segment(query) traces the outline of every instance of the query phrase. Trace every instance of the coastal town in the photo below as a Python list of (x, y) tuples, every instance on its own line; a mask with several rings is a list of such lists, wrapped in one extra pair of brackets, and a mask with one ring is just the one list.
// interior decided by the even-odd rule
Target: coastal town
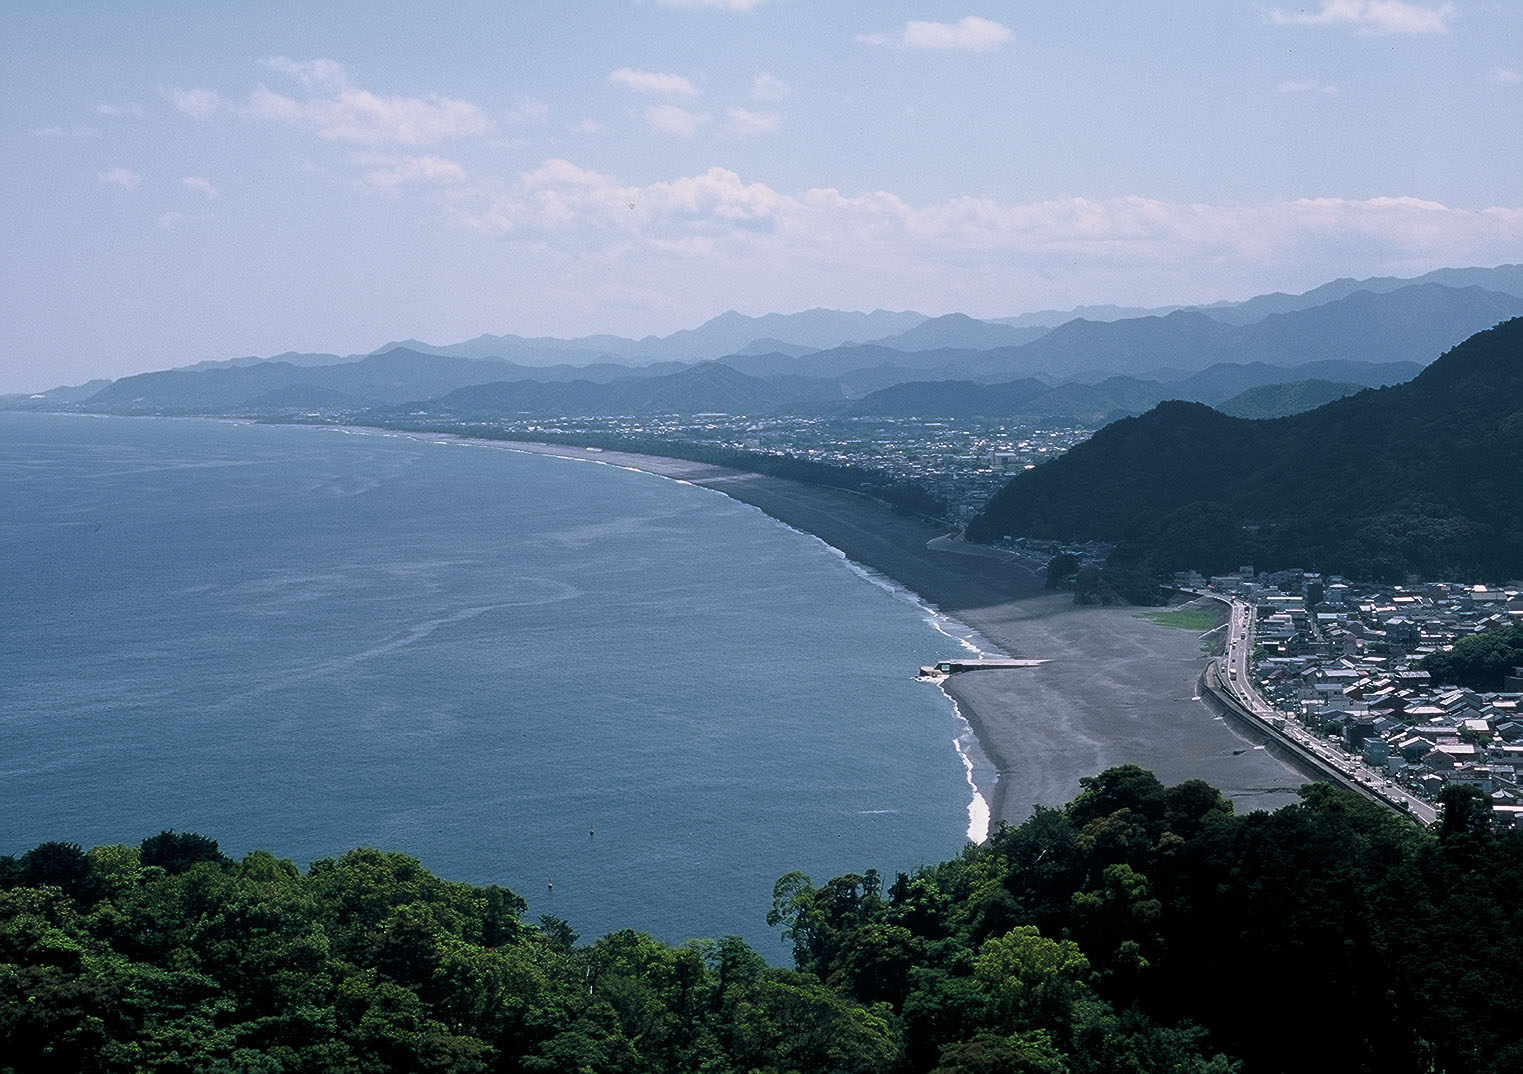
[(1340, 578), (1294, 570), (1260, 574), (1247, 567), (1226, 576), (1180, 575), (1175, 581), (1182, 589), (1218, 596), (1232, 603), (1223, 655), (1208, 672), (1245, 713), (1331, 777), (1430, 823), (1446, 787), (1469, 787), (1489, 804), (1492, 824), (1499, 828), (1523, 827), (1523, 667), (1513, 668), (1498, 690), (1484, 692), (1434, 680), (1421, 662), (1466, 636), (1523, 622), (1523, 581), (1496, 587), (1439, 582), (1380, 586), (1356, 585)]
[(961, 525), (1015, 474), (1060, 455), (1091, 436), (1095, 429), (1077, 424), (1034, 425), (965, 419), (878, 417), (830, 417), (790, 414), (771, 416), (714, 413), (690, 415), (542, 417), (459, 423), (460, 431), (523, 437), (610, 437), (634, 440), (656, 440), (802, 458), (815, 462), (870, 468), (898, 480), (913, 482), (945, 506), (948, 518)]

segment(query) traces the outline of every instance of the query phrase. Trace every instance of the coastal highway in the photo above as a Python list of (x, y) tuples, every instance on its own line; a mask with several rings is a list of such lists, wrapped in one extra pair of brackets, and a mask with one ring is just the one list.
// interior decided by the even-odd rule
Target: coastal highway
[(1229, 602), (1227, 646), (1219, 664), (1219, 681), (1241, 710), (1332, 772), (1340, 782), (1352, 785), (1424, 824), (1431, 824), (1437, 819), (1437, 811), (1433, 805), (1414, 796), (1388, 778), (1384, 771), (1367, 766), (1357, 755), (1349, 754), (1334, 740), (1319, 737), (1268, 703), (1259, 692), (1250, 675), (1250, 659), (1253, 646), (1254, 610), (1250, 603), (1212, 593), (1202, 593)]

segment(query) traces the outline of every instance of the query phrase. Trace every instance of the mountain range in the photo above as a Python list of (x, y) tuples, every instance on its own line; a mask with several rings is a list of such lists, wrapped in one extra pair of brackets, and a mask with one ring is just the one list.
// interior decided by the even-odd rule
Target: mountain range
[[(1523, 314), (1523, 265), (1446, 271), (1415, 280), (1335, 281), (1303, 296), (1265, 296), (1235, 305), (1106, 320), (1072, 319), (1055, 327), (879, 311), (865, 314), (823, 310), (755, 318), (729, 313), (688, 332), (638, 341), (609, 336), (562, 340), (487, 335), (446, 348), (399, 344), (366, 356), (286, 354), (265, 360), (245, 358), (124, 377), (114, 382), (0, 400), (0, 405), (75, 408), (128, 413), (358, 416), (371, 410), (486, 420), (524, 414), (572, 416), (722, 412), (990, 418), (1100, 425), (1175, 398), (1221, 405), (1247, 389), (1314, 379), (1364, 387), (1406, 380), (1438, 352), (1502, 320)], [(1312, 406), (1317, 394), (1290, 392), (1283, 399)], [(872, 337), (870, 342), (839, 342), (843, 336)], [(644, 351), (643, 365), (628, 356)]]

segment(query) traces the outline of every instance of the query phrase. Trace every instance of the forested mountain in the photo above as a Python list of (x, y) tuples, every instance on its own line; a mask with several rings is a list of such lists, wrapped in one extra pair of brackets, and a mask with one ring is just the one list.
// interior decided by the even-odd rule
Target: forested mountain
[(1234, 417), (1261, 419), (1287, 416), (1308, 411), (1362, 390), (1364, 385), (1343, 381), (1328, 381), (1314, 378), (1297, 382), (1269, 384), (1247, 389), (1216, 405), (1215, 409)]
[(1430, 833), (1353, 794), (1321, 783), (1303, 787), (1298, 805), (1237, 817), (1221, 794), (1198, 780), (1169, 787), (1131, 765), (1093, 776), (1064, 810), (1044, 809), (954, 859), (884, 883), (871, 870), (816, 883), (796, 872), (777, 881), (768, 918), (791, 944), (795, 969), (774, 967), (735, 937), (670, 946), (629, 930), (579, 944), (573, 924), (550, 916), (526, 921), (527, 903), (509, 889), (444, 882), (404, 855), (363, 848), (300, 869), (261, 850), (233, 862), (207, 837), (165, 831), (134, 846), (43, 845), (0, 861), (0, 1069), (21, 1074), (90, 1071), (510, 1072), (864, 1074), (1266, 1074), (1309, 1069), (1369, 1074), (1501, 1074), (1523, 1068), (1516, 1018), (1523, 996), (1523, 929), (1523, 835), (1489, 830), (1489, 802), (1472, 788), (1450, 787), (1441, 829)]
[(1168, 402), (1139, 417), (1117, 422), (1059, 458), (1016, 476), (969, 526), (970, 538), (995, 541), (1005, 534), (1120, 542), (1112, 561), (1150, 573), (1186, 569), (1221, 571), (1245, 562), (1268, 568), (1305, 565), (1358, 578), (1400, 578), (1410, 572), (1435, 577), (1504, 580), (1523, 571), (1523, 319), (1513, 319), (1455, 346), (1407, 384), (1366, 391), (1305, 413), (1265, 422), (1232, 418), (1195, 403)]

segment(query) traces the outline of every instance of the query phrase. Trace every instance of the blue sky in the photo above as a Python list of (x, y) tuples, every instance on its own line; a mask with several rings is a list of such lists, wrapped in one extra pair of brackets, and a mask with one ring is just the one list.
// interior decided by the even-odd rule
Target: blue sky
[(590, 0), (580, 3), (10, 3), (0, 11), (1, 114), (13, 158), (4, 172), (4, 302), (0, 304), (0, 391), (31, 390), (219, 357), (289, 351), (365, 352), (398, 337), (450, 343), (479, 333), (663, 335), (731, 309), (755, 315), (821, 306), (998, 316), (1099, 302), (1149, 306), (1304, 290), (1337, 276), (1414, 275), (1439, 267), (1523, 261), (1523, 4), (1515, 0), (1233, 0), (932, 2), (830, 0)]

